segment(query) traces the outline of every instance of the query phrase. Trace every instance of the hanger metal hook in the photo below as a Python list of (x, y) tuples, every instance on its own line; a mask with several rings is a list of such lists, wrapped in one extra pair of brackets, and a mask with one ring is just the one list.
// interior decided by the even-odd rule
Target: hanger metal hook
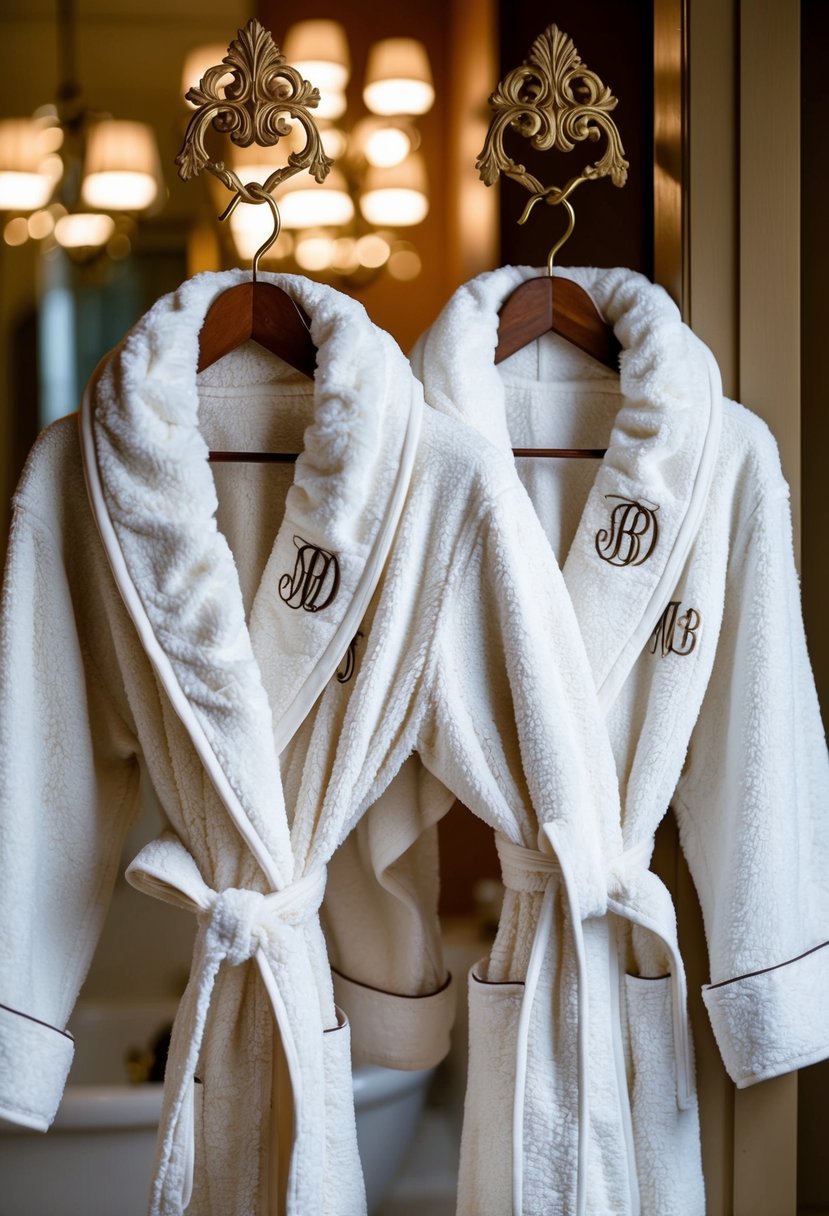
[(221, 222), (228, 219), (241, 200), (253, 204), (268, 203), (273, 216), (274, 227), (272, 232), (254, 254), (252, 261), (252, 281), (256, 283), (260, 259), (275, 243), (281, 232), (281, 217), (276, 201), (270, 193), (257, 183), (253, 182), (247, 184), (238, 192), (234, 196), (219, 218)]
[(569, 222), (565, 232), (553, 246), (550, 250), (547, 257), (547, 265), (548, 275), (552, 277), (554, 259), (556, 254), (563, 246), (572, 234), (575, 224), (575, 213), (572, 205), (567, 198), (563, 197), (559, 200), (568, 212), (569, 218)]
[(575, 213), (568, 197), (576, 187), (585, 178), (575, 178), (562, 190), (556, 187), (551, 187), (534, 194), (528, 201), (518, 222), (523, 225), (527, 220), (534, 206), (541, 200), (552, 206), (562, 204), (568, 212), (569, 220), (566, 230), (549, 252), (547, 258), (547, 265), (548, 275), (552, 276), (555, 256), (572, 234), (575, 224)]

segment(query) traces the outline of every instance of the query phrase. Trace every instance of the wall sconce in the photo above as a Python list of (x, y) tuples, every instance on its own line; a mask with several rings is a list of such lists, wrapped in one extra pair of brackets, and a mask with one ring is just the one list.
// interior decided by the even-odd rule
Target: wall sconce
[[(362, 98), (369, 113), (352, 120), (347, 112), (346, 89), (352, 68), (344, 27), (332, 20), (305, 20), (290, 26), (281, 49), (288, 63), (320, 90), (320, 104), (314, 111), (325, 151), (336, 163), (323, 184), (315, 184), (304, 173), (290, 178), (274, 192), (284, 230), (268, 259), (293, 262), (300, 269), (362, 285), (386, 269), (394, 276), (408, 280), (419, 274), (420, 260), (414, 247), (400, 232), (422, 222), (429, 210), (427, 179), (415, 119), (432, 107), (434, 91), (428, 57), (422, 43), (410, 38), (388, 38), (375, 43), (369, 52)], [(247, 261), (268, 236), (272, 223), (266, 208), (238, 206), (230, 216), (229, 225), (238, 258)], [(263, 163), (262, 148), (229, 146), (226, 158), (243, 181), (265, 181), (275, 166)], [(214, 47), (194, 52), (185, 65), (183, 91), (198, 83), (207, 67), (222, 62), (225, 53)], [(298, 126), (279, 142), (288, 154), (305, 143)]]
[(29, 239), (52, 239), (65, 248), (86, 254), (101, 249), (119, 230), (123, 239), (109, 251), (115, 254), (130, 250), (125, 234), (130, 218), (149, 209), (160, 198), (163, 181), (153, 128), (144, 123), (119, 121), (90, 113), (83, 105), (71, 57), (74, 44), (73, 11), (70, 0), (61, 0), (58, 5), (57, 36), (62, 79), (58, 87), (59, 104), (43, 106), (30, 118), (0, 119), (0, 211), (18, 213), (5, 224), (4, 237), (9, 245), (18, 245)]

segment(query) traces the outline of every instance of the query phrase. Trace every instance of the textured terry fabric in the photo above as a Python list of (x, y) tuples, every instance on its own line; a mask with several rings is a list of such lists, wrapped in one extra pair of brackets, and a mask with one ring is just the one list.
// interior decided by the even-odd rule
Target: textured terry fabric
[[(0, 960), (0, 1003), (15, 1012), (0, 1023), (9, 1117), (22, 1119), (36, 1101), (47, 1123), (64, 1076), (63, 1059), (43, 1088), (27, 1089), (33, 1070), (23, 1051), (30, 1016), (60, 1030), (66, 1024), (106, 914), (124, 835), (134, 815), (139, 772), (147, 773), (167, 817), (167, 829), (129, 868), (141, 890), (191, 909), (199, 924), (191, 978), (175, 1023), (151, 1211), (268, 1213), (269, 1178), (287, 1175), (285, 1202), (289, 1216), (359, 1216), (364, 1204), (354, 1130), (347, 1024), (335, 1009), (326, 945), (315, 908), (326, 866), (366, 813), (373, 856), (389, 866), (388, 895), (409, 931), (398, 952), (382, 941), (369, 975), (346, 973), (349, 981), (417, 999), (428, 1028), (418, 1039), (418, 1063), (435, 1062), (445, 1049), (451, 1011), (444, 972), (432, 949), (436, 869), (432, 809), (458, 794), (504, 831), (531, 807), (583, 846), (579, 880), (584, 907), (603, 907), (600, 840), (618, 816), (611, 760), (574, 615), (552, 555), (540, 559), (540, 528), (510, 462), (454, 421), (422, 410), (422, 393), (394, 342), (370, 323), (360, 305), (323, 286), (285, 275), (273, 278), (307, 311), (319, 356), (313, 385), (251, 345), (196, 377), (197, 334), (210, 302), (242, 274), (200, 275), (158, 303), (98, 369), (78, 421), (64, 419), (40, 437), (17, 491), (2, 616), (0, 727), (4, 773), (0, 837), (3, 956)], [(354, 938), (357, 953), (371, 952), (363, 892), (358, 884), (343, 889), (325, 915), (329, 935)], [(295, 469), (207, 466), (207, 450), (238, 446), (237, 424), (250, 447), (303, 450)], [(290, 1159), (275, 1156), (271, 1103), (297, 1129)], [(383, 794), (397, 773), (415, 802), (383, 805)], [(312, 550), (327, 559), (317, 584), (301, 563)], [(535, 601), (523, 586), (530, 554), (542, 595)], [(355, 630), (350, 609), (373, 590)], [(426, 756), (430, 774), (413, 765), (412, 752)]]
[[(621, 342), (619, 376), (550, 333), (495, 366), (499, 307), (517, 286), (539, 272), (507, 266), (461, 287), (411, 354), (430, 405), (483, 433), (499, 447), (608, 447), (603, 462), (519, 459), (515, 464), (564, 573), (603, 709), (618, 776), (622, 816), (619, 827), (632, 867), (608, 860), (609, 921), (603, 949), (598, 919), (586, 934), (591, 1045), (587, 1173), (581, 1211), (689, 1216), (704, 1209), (695, 1099), (677, 1089), (687, 1071), (676, 1058), (682, 1014), (674, 915), (666, 890), (647, 868), (651, 835), (671, 804), (703, 909), (712, 981), (703, 992), (726, 1068), (741, 1086), (829, 1055), (825, 1014), (829, 994), (824, 945), (829, 939), (827, 756), (804, 639), (791, 541), (788, 496), (773, 439), (760, 419), (721, 396), (714, 362), (662, 290), (629, 270), (562, 270), (586, 290)], [(574, 1051), (575, 980), (566, 973), (572, 936), (564, 915), (553, 923), (541, 1013), (534, 1002), (524, 1137), (524, 1212), (541, 1213), (555, 1192), (557, 1213), (577, 1212), (573, 1101), (559, 1086)], [(503, 1192), (503, 1157), (485, 1146), (511, 1137), (511, 1112), (475, 1095), (495, 1083), (478, 1075), (504, 1048), (473, 1044), (459, 1212), (486, 1211), (486, 1194)], [(486, 970), (492, 981), (523, 981), (538, 914), (537, 896), (508, 890), (501, 925)], [(613, 549), (626, 518), (632, 533)]]

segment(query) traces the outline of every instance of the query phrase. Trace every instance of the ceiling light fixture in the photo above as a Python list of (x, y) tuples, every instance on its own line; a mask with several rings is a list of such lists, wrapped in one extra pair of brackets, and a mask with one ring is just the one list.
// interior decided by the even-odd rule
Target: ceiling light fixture
[(57, 91), (57, 105), (44, 105), (30, 118), (0, 118), (0, 211), (19, 213), (7, 222), (4, 234), (7, 244), (19, 244), (21, 213), (31, 213), (26, 229), (26, 239), (51, 239), (73, 251), (95, 251), (104, 247), (117, 230), (127, 227), (132, 217), (151, 208), (161, 196), (162, 180), (159, 157), (154, 134), (149, 124), (117, 120), (87, 111), (76, 79), (74, 59), (75, 26), (73, 0), (57, 0), (57, 38), (60, 82)]

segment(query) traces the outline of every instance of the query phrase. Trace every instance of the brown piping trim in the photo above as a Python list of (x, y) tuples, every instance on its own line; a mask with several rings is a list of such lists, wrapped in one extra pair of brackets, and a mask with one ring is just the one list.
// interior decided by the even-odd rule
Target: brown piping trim
[(0, 1003), (0, 1008), (32, 1022), (43, 1026), (65, 1037), (74, 1043), (74, 1036), (68, 1031), (60, 1029), (33, 1016)]
[(440, 988), (429, 993), (411, 995), (392, 992), (356, 980), (331, 966), (332, 973), (352, 984), (380, 994), (405, 1000), (425, 1000), (438, 995), (446, 990), (450, 985), (452, 978), (451, 972), (447, 973), (446, 979)]
[(829, 942), (824, 942), (785, 962), (751, 972), (726, 980), (713, 984), (707, 985), (707, 990), (715, 989), (726, 985), (757, 976), (779, 969), (801, 960), (816, 952), (829, 946)]

